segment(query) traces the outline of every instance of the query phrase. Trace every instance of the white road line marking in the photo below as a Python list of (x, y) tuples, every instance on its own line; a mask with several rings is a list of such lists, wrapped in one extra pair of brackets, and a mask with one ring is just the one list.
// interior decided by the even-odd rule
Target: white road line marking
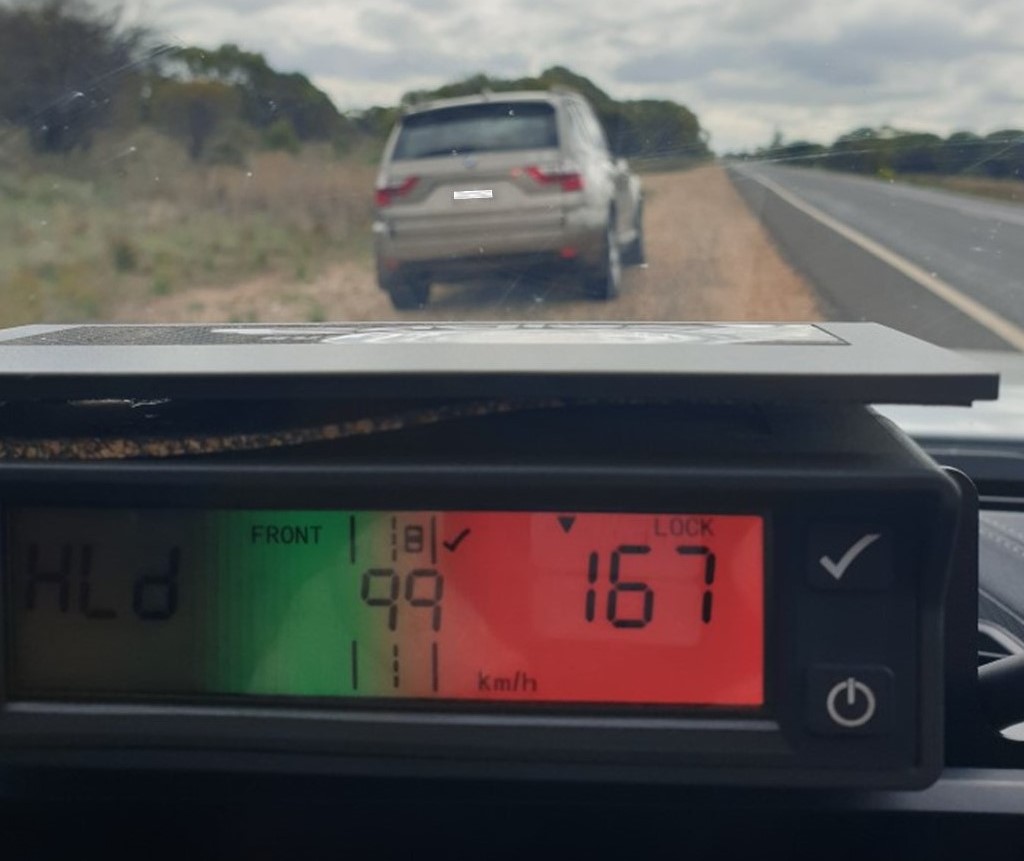
[(946, 282), (853, 228), (836, 219), (769, 179), (742, 171), (743, 176), (761, 184), (790, 205), (842, 236), (953, 306), (985, 328), (1019, 350), (1024, 351), (1024, 328), (1003, 317)]

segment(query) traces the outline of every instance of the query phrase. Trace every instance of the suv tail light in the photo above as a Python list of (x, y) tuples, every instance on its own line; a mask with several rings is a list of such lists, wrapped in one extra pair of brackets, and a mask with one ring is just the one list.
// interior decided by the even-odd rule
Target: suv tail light
[(419, 178), (414, 176), (404, 178), (400, 183), (381, 186), (376, 189), (376, 205), (379, 207), (385, 207), (391, 205), (395, 199), (406, 195), (419, 183)]
[(553, 172), (548, 172), (537, 166), (529, 166), (522, 171), (539, 184), (548, 186), (558, 184), (563, 192), (583, 191), (583, 178), (581, 173), (571, 170), (561, 170)]

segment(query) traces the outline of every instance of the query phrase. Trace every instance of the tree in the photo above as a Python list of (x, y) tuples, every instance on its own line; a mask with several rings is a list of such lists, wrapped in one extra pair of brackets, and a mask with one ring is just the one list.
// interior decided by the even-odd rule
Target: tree
[(284, 119), (300, 140), (328, 140), (350, 132), (346, 119), (340, 115), (327, 95), (313, 85), (304, 74), (296, 73), (282, 73), (271, 68), (262, 54), (245, 51), (233, 44), (225, 44), (213, 51), (194, 47), (177, 49), (168, 56), (167, 71), (172, 76), (197, 82), (210, 81), (234, 88), (239, 93), (241, 117), (251, 125), (264, 131)]
[(782, 144), (770, 152), (770, 158), (794, 166), (817, 166), (823, 162), (823, 158), (828, 152), (828, 148), (820, 144), (804, 141), (795, 141), (791, 143)]
[(120, 88), (137, 73), (151, 54), (147, 49), (148, 36), (143, 30), (121, 28), (117, 12), (100, 13), (85, 0), (57, 0), (0, 2), (0, 117), (29, 131), (32, 146), (40, 152), (66, 152), (89, 145), (94, 129), (104, 121)]
[(155, 121), (171, 135), (185, 140), (190, 157), (194, 160), (201, 159), (208, 143), (216, 131), (239, 113), (239, 95), (232, 86), (214, 81), (184, 81), (164, 80), (158, 83), (152, 98), (152, 109)]
[(979, 154), (978, 169), (990, 177), (1005, 178), (1013, 177), (1024, 180), (1024, 131), (1013, 129), (1004, 129), (985, 136), (983, 152)]
[(874, 129), (867, 127), (862, 127), (839, 137), (831, 146), (828, 164), (835, 169), (867, 174), (877, 174), (886, 167), (886, 141), (884, 136)]
[(878, 128), (863, 127), (841, 136), (829, 148), (804, 142), (783, 146), (777, 155), (827, 167), (872, 175), (882, 175), (939, 173), (950, 175), (969, 173), (999, 178), (1024, 179), (1024, 130), (1004, 129), (982, 137), (968, 131), (957, 131), (946, 138), (930, 133), (900, 131), (889, 126)]
[(696, 158), (706, 158), (709, 152), (697, 117), (685, 107), (666, 100), (642, 100), (615, 103), (597, 111), (607, 131), (613, 148), (617, 154), (628, 157), (651, 158), (685, 156)]
[(941, 151), (942, 172), (948, 174), (960, 174), (969, 172), (983, 157), (983, 150), (984, 142), (981, 137), (971, 132), (962, 131), (951, 134), (947, 139)]
[(301, 145), (298, 136), (289, 120), (285, 117), (281, 117), (265, 129), (263, 136), (264, 145), (270, 150), (279, 150), (296, 153), (300, 150)]
[(353, 125), (359, 133), (378, 140), (383, 139), (394, 125), (400, 115), (399, 108), (375, 106), (364, 110), (350, 114), (347, 118)]
[(945, 144), (939, 136), (928, 133), (902, 133), (893, 138), (889, 145), (889, 154), (886, 167), (897, 173), (934, 173), (940, 171), (941, 159), (941, 151)]

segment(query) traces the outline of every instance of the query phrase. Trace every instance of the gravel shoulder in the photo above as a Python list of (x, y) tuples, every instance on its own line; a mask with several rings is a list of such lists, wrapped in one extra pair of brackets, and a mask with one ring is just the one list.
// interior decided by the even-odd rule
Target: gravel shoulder
[(329, 265), (321, 273), (303, 282), (268, 273), (231, 286), (201, 286), (121, 306), (116, 320), (123, 322), (310, 322), (399, 319), (462, 320), (777, 320), (810, 321), (823, 319), (812, 289), (780, 256), (765, 230), (736, 192), (722, 167), (709, 166), (685, 172), (647, 175), (643, 178), (646, 195), (645, 224), (648, 266), (626, 271), (622, 292), (615, 301), (602, 303), (586, 299), (571, 281), (520, 278), (455, 285), (435, 285), (430, 305), (423, 311), (396, 313), (375, 283), (371, 259), (362, 256)]

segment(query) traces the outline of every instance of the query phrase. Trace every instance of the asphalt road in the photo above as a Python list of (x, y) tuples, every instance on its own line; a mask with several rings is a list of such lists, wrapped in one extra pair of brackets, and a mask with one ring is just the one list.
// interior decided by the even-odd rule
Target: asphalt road
[[(779, 243), (785, 255), (812, 281), (830, 319), (867, 319), (887, 323), (949, 347), (984, 349), (1024, 349), (1024, 234), (1024, 207), (939, 191), (819, 171), (768, 165), (744, 166), (733, 171), (734, 184)], [(829, 218), (871, 241), (859, 244), (827, 224)], [(873, 242), (889, 253), (867, 251)], [(815, 217), (815, 210), (828, 218)]]

